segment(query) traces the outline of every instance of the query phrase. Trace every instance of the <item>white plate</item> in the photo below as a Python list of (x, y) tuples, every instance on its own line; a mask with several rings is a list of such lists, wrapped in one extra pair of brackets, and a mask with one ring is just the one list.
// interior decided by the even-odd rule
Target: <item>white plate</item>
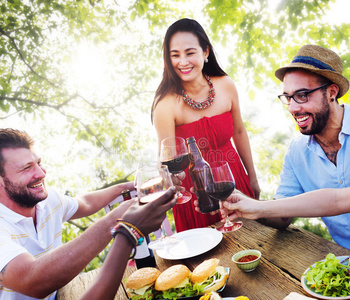
[(211, 228), (199, 228), (195, 229), (192, 229), (178, 233), (172, 235), (181, 241), (169, 249), (156, 250), (158, 256), (164, 259), (174, 260), (179, 259), (183, 259), (193, 257), (204, 253), (212, 249), (220, 243), (222, 239), (223, 234), (215, 229)]
[[(306, 279), (302, 274), (301, 280), (301, 284), (305, 291), (310, 295), (319, 299), (336, 300), (341, 300), (350, 299), (350, 295), (343, 297), (338, 297), (324, 296), (320, 294), (315, 292), (307, 285), (307, 281)], [(336, 260), (337, 259), (341, 262), (347, 258), (349, 257), (347, 256), (336, 256)], [(309, 271), (310, 267), (308, 269), (307, 268), (303, 274), (306, 274), (307, 271)], [(316, 263), (312, 265), (313, 268), (316, 264)]]

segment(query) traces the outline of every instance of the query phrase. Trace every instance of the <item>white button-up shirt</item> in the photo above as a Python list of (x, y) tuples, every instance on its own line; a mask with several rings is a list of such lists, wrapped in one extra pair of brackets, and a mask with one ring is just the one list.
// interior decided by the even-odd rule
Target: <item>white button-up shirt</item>
[[(48, 198), (36, 205), (36, 220), (37, 224), (35, 229), (32, 217), (28, 218), (16, 213), (0, 203), (0, 271), (13, 259), (20, 254), (28, 252), (37, 258), (39, 258), (62, 244), (62, 224), (68, 220), (74, 215), (78, 208), (78, 202), (73, 198), (59, 194), (56, 190), (48, 188)], [(18, 293), (0, 285), (0, 300), (23, 300), (36, 299)], [(56, 292), (44, 299), (55, 300)]]

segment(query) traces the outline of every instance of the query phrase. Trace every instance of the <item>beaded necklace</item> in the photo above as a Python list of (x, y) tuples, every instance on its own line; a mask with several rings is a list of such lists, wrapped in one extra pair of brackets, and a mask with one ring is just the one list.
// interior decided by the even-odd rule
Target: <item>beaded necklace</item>
[(198, 102), (194, 100), (193, 100), (186, 94), (185, 93), (183, 89), (182, 91), (182, 95), (185, 102), (186, 103), (192, 108), (196, 110), (202, 110), (210, 106), (213, 102), (215, 98), (215, 90), (211, 81), (208, 75), (204, 74), (204, 76), (208, 83), (210, 88), (208, 96), (206, 100), (202, 102)]

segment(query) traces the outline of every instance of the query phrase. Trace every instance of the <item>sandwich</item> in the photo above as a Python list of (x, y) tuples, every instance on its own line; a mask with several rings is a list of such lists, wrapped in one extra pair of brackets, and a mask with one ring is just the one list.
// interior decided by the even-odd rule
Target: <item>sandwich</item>
[(168, 268), (159, 275), (155, 283), (155, 289), (161, 294), (161, 298), (166, 299), (176, 299), (180, 297), (189, 297), (196, 296), (202, 292), (196, 289), (197, 285), (194, 285), (190, 282), (189, 277), (191, 273), (189, 269), (184, 265), (178, 264)]
[(213, 258), (212, 259), (206, 260), (196, 267), (193, 271), (191, 277), (191, 283), (198, 285), (202, 288), (204, 293), (208, 293), (214, 291), (216, 291), (223, 287), (225, 283), (228, 278), (228, 274), (223, 266), (219, 266), (219, 259)]
[(135, 300), (150, 300), (154, 298), (154, 284), (156, 280), (161, 273), (158, 269), (149, 267), (145, 267), (137, 270), (129, 276), (126, 282), (126, 286), (128, 295), (130, 299)]
[[(222, 300), (222, 298), (218, 293), (214, 292), (211, 292), (207, 293), (199, 298), (199, 300)], [(237, 299), (236, 297), (235, 299)]]

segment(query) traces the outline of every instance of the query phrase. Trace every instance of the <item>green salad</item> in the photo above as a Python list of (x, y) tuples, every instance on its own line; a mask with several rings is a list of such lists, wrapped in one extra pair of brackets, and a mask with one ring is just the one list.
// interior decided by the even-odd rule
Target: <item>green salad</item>
[(342, 297), (350, 295), (350, 285), (349, 266), (350, 262), (348, 258), (346, 266), (340, 263), (339, 259), (336, 259), (335, 254), (329, 253), (324, 261), (316, 262), (315, 266), (311, 266), (309, 270), (303, 275), (307, 281), (307, 285), (311, 287), (316, 293), (320, 293), (324, 296), (337, 297)]
[(187, 283), (184, 287), (180, 288), (172, 288), (168, 290), (161, 292), (163, 293), (159, 292), (158, 293), (156, 297), (158, 299), (176, 299), (180, 297), (193, 297), (197, 295), (199, 295), (203, 293), (203, 286), (201, 286), (197, 284)]

